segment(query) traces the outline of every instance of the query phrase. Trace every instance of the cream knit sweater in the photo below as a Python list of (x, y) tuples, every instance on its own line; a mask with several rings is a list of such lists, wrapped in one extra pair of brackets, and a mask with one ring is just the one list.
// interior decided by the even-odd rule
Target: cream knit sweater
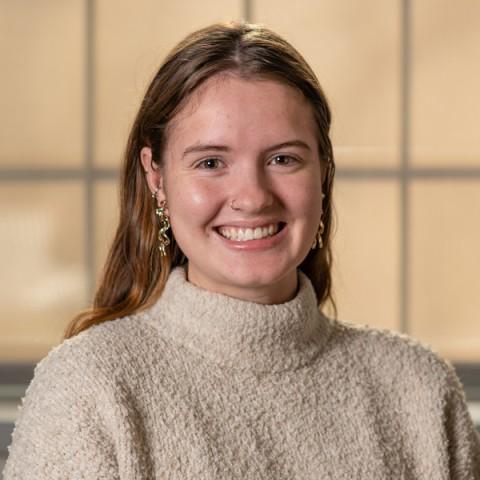
[(149, 311), (95, 326), (56, 347), (37, 366), (17, 421), (4, 473), (6, 480), (20, 479), (53, 480), (57, 479), (288, 480), (480, 479), (480, 439), (467, 410), (463, 389), (451, 365), (424, 346), (406, 336), (327, 319), (319, 313), (313, 288), (308, 278), (299, 271), (299, 292), (293, 300), (279, 305), (262, 305), (208, 292), (187, 282), (183, 267), (173, 270), (161, 298)]

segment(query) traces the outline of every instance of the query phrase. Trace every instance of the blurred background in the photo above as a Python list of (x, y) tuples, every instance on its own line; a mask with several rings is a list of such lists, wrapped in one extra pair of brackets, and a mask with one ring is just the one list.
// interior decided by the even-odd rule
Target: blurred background
[(331, 103), (334, 118), (332, 134), (337, 165), (334, 291), (340, 320), (404, 332), (418, 339), (454, 363), (465, 387), (472, 417), (480, 424), (480, 4), (479, 0), (265, 0), (134, 0), (0, 0), (0, 297), (3, 310), (0, 316), (0, 458), (5, 456), (18, 405), (33, 374), (33, 366), (61, 341), (64, 328), (77, 311), (89, 305), (118, 217), (117, 185), (123, 150), (133, 117), (146, 87), (167, 52), (187, 33), (216, 21), (243, 19), (266, 24), (291, 41), (313, 67)]

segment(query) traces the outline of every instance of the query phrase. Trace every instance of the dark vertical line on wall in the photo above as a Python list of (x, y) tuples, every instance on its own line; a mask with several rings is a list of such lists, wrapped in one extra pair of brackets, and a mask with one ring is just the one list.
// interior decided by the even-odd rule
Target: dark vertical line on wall
[(410, 47), (411, 33), (411, 17), (410, 0), (403, 0), (401, 10), (401, 105), (400, 158), (401, 162), (400, 189), (400, 229), (401, 233), (400, 246), (400, 328), (402, 332), (409, 333), (410, 327), (409, 311), (410, 303), (409, 279), (410, 269), (410, 234), (409, 227), (410, 223), (409, 172), (410, 140), (410, 81), (411, 51)]
[(85, 96), (86, 100), (85, 107), (85, 218), (85, 256), (87, 281), (86, 298), (87, 305), (91, 303), (95, 284), (94, 249), (94, 192), (93, 151), (95, 127), (94, 118), (94, 99), (95, 95), (94, 80), (94, 56), (95, 40), (94, 33), (95, 27), (94, 20), (94, 0), (86, 0), (86, 27), (85, 31), (86, 37), (85, 86)]
[(243, 0), (243, 16), (244, 20), (248, 22), (252, 22), (252, 1), (254, 0)]

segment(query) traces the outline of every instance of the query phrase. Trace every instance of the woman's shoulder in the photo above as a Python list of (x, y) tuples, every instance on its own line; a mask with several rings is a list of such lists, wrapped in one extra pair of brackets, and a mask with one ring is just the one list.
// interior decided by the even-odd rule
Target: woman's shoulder
[(452, 363), (430, 344), (408, 334), (388, 329), (375, 327), (365, 324), (355, 324), (342, 320), (334, 320), (337, 346), (345, 352), (353, 362), (367, 370), (373, 376), (399, 380), (408, 378), (432, 387), (443, 389), (450, 389), (458, 380)]
[(84, 375), (110, 375), (131, 357), (141, 355), (142, 350), (148, 347), (148, 339), (152, 339), (151, 329), (141, 314), (134, 314), (92, 326), (70, 338), (64, 340), (59, 344), (53, 347), (37, 364), (34, 371), (36, 376), (48, 371), (53, 374), (62, 376), (62, 372), (68, 377), (72, 370), (81, 370)]
[(121, 357), (129, 354), (128, 341), (135, 349), (136, 338), (141, 335), (142, 326), (139, 321), (135, 325), (135, 317), (126, 317), (91, 327), (53, 347), (35, 366), (34, 374), (19, 405), (5, 472), (8, 478), (45, 478), (37, 472), (48, 472), (48, 478), (67, 478), (72, 466), (83, 471), (80, 478), (107, 478), (96, 472), (108, 472), (108, 478), (113, 478), (114, 440), (115, 424), (114, 413), (119, 401), (119, 389), (134, 377), (133, 369), (126, 372), (122, 366), (129, 363)]
[(149, 343), (144, 340), (153, 337), (146, 328), (141, 316), (135, 315), (102, 323), (91, 327), (70, 338), (64, 340), (52, 349), (35, 365), (33, 377), (26, 390), (19, 407), (19, 422), (26, 416), (44, 415), (62, 416), (63, 409), (73, 408), (83, 412), (93, 410), (101, 398), (115, 398), (111, 395), (122, 385), (127, 385), (135, 379), (140, 364), (147, 364), (142, 358), (142, 350)]

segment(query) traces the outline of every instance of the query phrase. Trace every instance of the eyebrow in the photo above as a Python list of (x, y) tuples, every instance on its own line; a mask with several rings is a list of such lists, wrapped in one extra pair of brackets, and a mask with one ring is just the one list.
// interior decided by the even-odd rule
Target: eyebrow
[[(191, 153), (195, 153), (209, 151), (216, 151), (227, 152), (231, 150), (231, 148), (227, 146), (223, 145), (211, 144), (196, 144), (186, 148), (183, 153), (182, 158)], [(308, 144), (301, 140), (291, 140), (274, 145), (264, 150), (264, 153), (283, 148), (290, 147), (299, 147), (310, 151), (311, 149)]]

